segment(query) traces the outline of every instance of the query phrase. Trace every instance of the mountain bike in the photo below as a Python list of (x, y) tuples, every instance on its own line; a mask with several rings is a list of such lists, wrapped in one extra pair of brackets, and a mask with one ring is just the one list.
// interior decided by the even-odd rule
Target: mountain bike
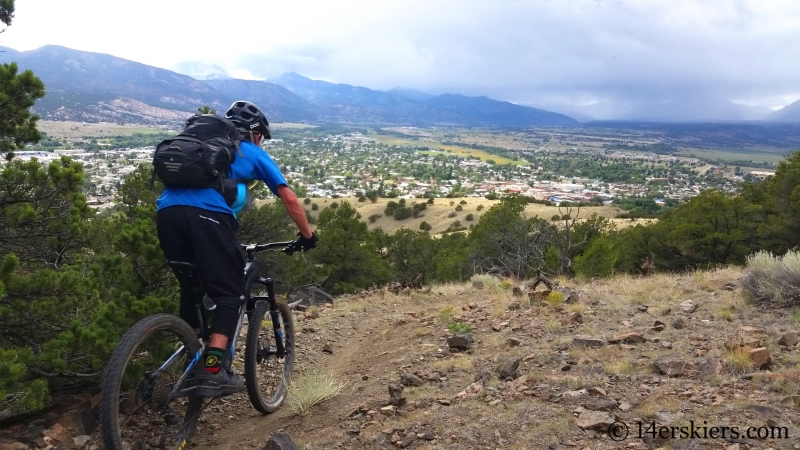
[[(209, 341), (208, 318), (216, 306), (207, 296), (195, 302), (200, 324), (199, 331), (193, 330), (188, 323), (176, 316), (168, 314), (156, 314), (141, 319), (126, 332), (111, 356), (105, 372), (101, 390), (100, 411), (100, 428), (106, 450), (171, 449), (183, 450), (195, 432), (201, 412), (219, 397), (202, 398), (196, 394), (193, 371)], [(236, 332), (230, 342), (223, 364), (235, 371), (244, 370), (247, 392), (252, 405), (264, 415), (277, 411), (286, 398), (294, 361), (294, 323), (287, 303), (275, 299), (273, 280), (264, 277), (262, 264), (255, 257), (262, 251), (278, 251), (291, 254), (293, 241), (262, 244), (241, 244), (248, 257), (245, 267), (245, 283), (246, 301), (240, 312)], [(169, 261), (169, 267), (190, 279), (195, 292), (203, 292), (197, 266), (189, 262)], [(248, 326), (244, 350), (243, 362), (235, 357), (242, 326)]]

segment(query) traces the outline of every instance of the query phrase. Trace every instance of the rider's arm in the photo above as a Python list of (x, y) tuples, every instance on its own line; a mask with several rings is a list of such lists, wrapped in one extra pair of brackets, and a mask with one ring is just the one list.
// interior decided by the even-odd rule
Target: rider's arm
[(311, 228), (307, 220), (306, 213), (303, 207), (294, 192), (286, 184), (278, 186), (277, 190), (277, 194), (282, 200), (289, 215), (298, 227), (303, 237), (307, 238), (311, 238), (312, 234)]
[(283, 176), (278, 167), (266, 152), (259, 151), (254, 162), (254, 171), (257, 179), (265, 182), (270, 190), (282, 200), (289, 215), (298, 227), (303, 237), (308, 238), (312, 237), (312, 231), (307, 219), (305, 211), (301, 204)]

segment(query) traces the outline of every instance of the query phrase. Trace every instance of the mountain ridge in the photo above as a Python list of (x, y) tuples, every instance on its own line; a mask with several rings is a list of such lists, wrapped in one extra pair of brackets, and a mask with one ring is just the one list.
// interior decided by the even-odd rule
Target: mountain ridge
[(320, 122), (426, 126), (466, 126), (519, 127), (543, 125), (578, 124), (574, 119), (558, 114), (485, 98), (470, 103), (466, 98), (450, 104), (432, 102), (437, 96), (410, 99), (406, 96), (352, 85), (316, 80), (291, 72), (269, 81), (243, 80), (232, 78), (222, 68), (210, 64), (189, 62), (183, 65), (181, 70), (206, 79), (202, 80), (167, 69), (155, 67), (107, 54), (77, 50), (57, 45), (48, 45), (32, 50), (21, 52), (9, 48), (0, 54), (0, 63), (16, 61), (21, 70), (31, 69), (45, 84), (48, 94), (32, 108), (45, 119), (89, 121), (125, 121), (135, 118), (146, 123), (174, 123), (174, 117), (186, 117), (204, 104), (220, 111), (225, 109), (234, 101), (247, 98), (260, 105), (273, 121)]

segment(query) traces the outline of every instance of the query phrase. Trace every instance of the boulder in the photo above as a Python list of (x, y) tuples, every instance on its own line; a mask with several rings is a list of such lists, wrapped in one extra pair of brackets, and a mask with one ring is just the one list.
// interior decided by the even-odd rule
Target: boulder
[(677, 377), (680, 376), (691, 376), (697, 373), (697, 369), (694, 363), (690, 361), (681, 359), (663, 359), (655, 361), (654, 365), (657, 372), (664, 375)]
[(615, 420), (606, 412), (585, 410), (581, 412), (579, 417), (576, 422), (576, 425), (583, 430), (592, 430), (600, 432), (607, 432), (608, 428)]
[(99, 424), (89, 409), (83, 408), (74, 410), (70, 411), (59, 418), (57, 422), (70, 431), (74, 436), (91, 435)]
[(764, 347), (760, 347), (758, 348), (750, 349), (748, 352), (748, 356), (753, 365), (754, 368), (762, 368), (768, 366), (771, 362), (771, 358), (770, 353), (768, 349)]
[(453, 348), (464, 351), (472, 348), (474, 341), (472, 335), (468, 333), (462, 334), (457, 334), (447, 339), (447, 341), (449, 348)]
[(778, 345), (792, 347), (796, 345), (798, 341), (798, 337), (796, 333), (792, 332), (788, 332), (781, 336), (781, 337), (778, 341)]
[(496, 371), (498, 374), (501, 380), (511, 379), (515, 379), (519, 377), (518, 369), (520, 364), (520, 358), (516, 357), (511, 357), (497, 367)]

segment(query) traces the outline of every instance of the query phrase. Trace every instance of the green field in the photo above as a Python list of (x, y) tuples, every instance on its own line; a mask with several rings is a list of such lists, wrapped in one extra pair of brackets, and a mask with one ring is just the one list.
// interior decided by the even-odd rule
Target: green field
[(762, 163), (766, 162), (776, 164), (784, 159), (786, 152), (782, 149), (776, 149), (773, 151), (765, 151), (740, 149), (710, 149), (688, 148), (683, 148), (678, 154), (682, 156), (692, 156), (705, 159), (713, 162), (718, 159), (724, 162), (729, 161), (752, 161), (756, 163)]

